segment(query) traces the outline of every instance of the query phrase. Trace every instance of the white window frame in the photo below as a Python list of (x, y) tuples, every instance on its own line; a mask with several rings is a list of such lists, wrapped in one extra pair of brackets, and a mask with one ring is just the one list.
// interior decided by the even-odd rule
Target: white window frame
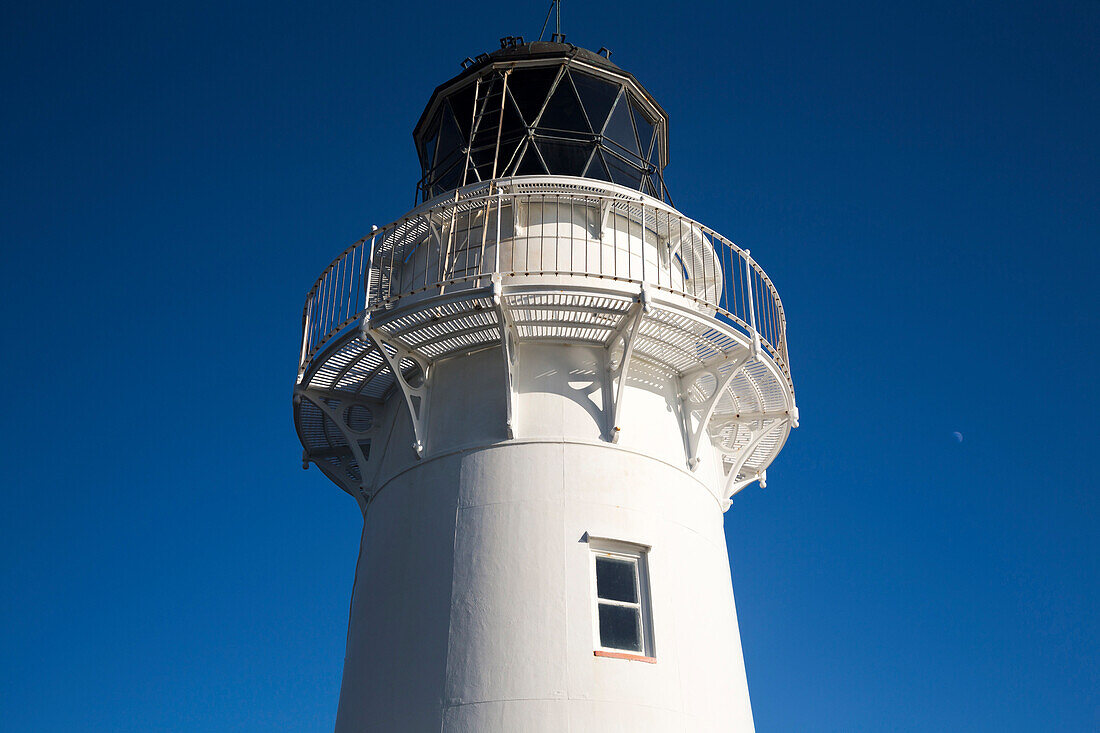
[[(598, 538), (589, 536), (591, 604), (594, 651), (612, 656), (642, 659), (648, 661), (655, 659), (655, 653), (648, 565), (649, 546), (604, 538)], [(640, 631), (642, 651), (637, 651), (603, 646), (599, 626), (599, 607), (600, 603), (638, 609), (641, 627)], [(633, 603), (598, 598), (596, 563), (598, 557), (607, 557), (633, 562), (639, 602)]]

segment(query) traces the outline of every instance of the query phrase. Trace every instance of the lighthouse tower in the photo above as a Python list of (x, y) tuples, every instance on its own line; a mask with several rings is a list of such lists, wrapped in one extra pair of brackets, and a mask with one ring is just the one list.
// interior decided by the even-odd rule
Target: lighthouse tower
[(413, 133), (422, 168), (415, 208), (346, 249), (322, 273), (307, 295), (293, 413), (305, 458), (356, 499), (364, 516), (336, 728), (341, 733), (368, 731), (751, 731), (753, 726), (722, 520), (734, 494), (764, 476), (797, 421), (782, 305), (773, 283), (747, 251), (671, 206), (663, 175), (668, 159), (668, 115), (638, 80), (602, 55), (575, 47), (556, 34), (554, 44), (505, 37), (499, 50), (466, 60), (463, 72), (435, 89)]

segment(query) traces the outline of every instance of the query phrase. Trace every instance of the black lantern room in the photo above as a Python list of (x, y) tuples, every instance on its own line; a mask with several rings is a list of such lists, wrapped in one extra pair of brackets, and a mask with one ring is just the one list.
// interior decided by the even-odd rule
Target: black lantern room
[(435, 90), (413, 133), (422, 168), (417, 199), (426, 200), (464, 185), (508, 176), (547, 175), (581, 176), (616, 183), (658, 198), (667, 198), (662, 173), (668, 161), (668, 116), (634, 77), (600, 55), (566, 43), (525, 42), (504, 38), (501, 49), (468, 62), (463, 72)]

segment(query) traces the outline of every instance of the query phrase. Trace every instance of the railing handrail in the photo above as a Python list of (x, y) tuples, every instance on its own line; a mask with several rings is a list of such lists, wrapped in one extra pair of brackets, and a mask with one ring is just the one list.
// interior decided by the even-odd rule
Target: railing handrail
[[(434, 283), (426, 282), (424, 287), (383, 295), (383, 264), (375, 256), (378, 243), (386, 247), (387, 237), (413, 226), (419, 220), (431, 221), (436, 214), (445, 213), (447, 217), (472, 212), (496, 202), (498, 208), (515, 200), (552, 199), (558, 204), (563, 200), (618, 204), (620, 216), (624, 206), (637, 205), (644, 240), (647, 210), (653, 212), (654, 234), (659, 234), (659, 211), (671, 232), (671, 220), (677, 220), (682, 241), (685, 226), (693, 239), (697, 231), (701, 242), (709, 238), (721, 265), (723, 288), (726, 282), (746, 289), (750, 309), (758, 286), (747, 273), (752, 272), (760, 282), (758, 297), (766, 294), (774, 312), (761, 330), (759, 313), (751, 325), (742, 315), (695, 293), (677, 289), (672, 282), (662, 287), (702, 303), (740, 323), (754, 338), (759, 337), (790, 379), (785, 332), (785, 311), (773, 282), (751, 255), (715, 230), (684, 215), (664, 202), (629, 188), (590, 179), (560, 176), (527, 176), (479, 182), (433, 198), (347, 247), (325, 268), (309, 290), (303, 310), (303, 342), (299, 367), (302, 374), (318, 352), (334, 337), (371, 308), (423, 289), (459, 281), (492, 276), (500, 266), (492, 263), (486, 271)], [(745, 263), (744, 283), (737, 283), (738, 274), (727, 272), (718, 243)], [(594, 274), (587, 270), (561, 271), (549, 268), (558, 275)], [(614, 275), (610, 278), (640, 282), (646, 278)], [(391, 248), (409, 243), (390, 241)], [(391, 256), (391, 278), (396, 271)], [(641, 253), (644, 272), (645, 254)]]

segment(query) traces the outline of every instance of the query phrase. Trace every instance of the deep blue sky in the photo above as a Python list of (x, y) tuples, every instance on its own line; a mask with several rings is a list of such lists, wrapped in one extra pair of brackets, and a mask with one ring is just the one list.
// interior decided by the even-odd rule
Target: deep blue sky
[[(1100, 552), (1097, 485), (1097, 281), (1100, 276), (1100, 2), (565, 3), (568, 40), (596, 49), (604, 45), (659, 98), (673, 120), (669, 183), (678, 207), (752, 250), (784, 296), (802, 423), (770, 472), (769, 487), (743, 491), (726, 520), (748, 676), (759, 731), (1083, 731), (1100, 729)], [(537, 35), (547, 5), (539, 3), (135, 3), (7, 2), (0, 15), (0, 233), (4, 313), (0, 326), (8, 392), (0, 413), (4, 474), (0, 531), (0, 728), (6, 731), (329, 731), (334, 720), (360, 521), (354, 502), (314, 470), (303, 472), (289, 411), (304, 293), (330, 259), (365, 232), (405, 213), (418, 173), (410, 132), (431, 89), (506, 34)]]

